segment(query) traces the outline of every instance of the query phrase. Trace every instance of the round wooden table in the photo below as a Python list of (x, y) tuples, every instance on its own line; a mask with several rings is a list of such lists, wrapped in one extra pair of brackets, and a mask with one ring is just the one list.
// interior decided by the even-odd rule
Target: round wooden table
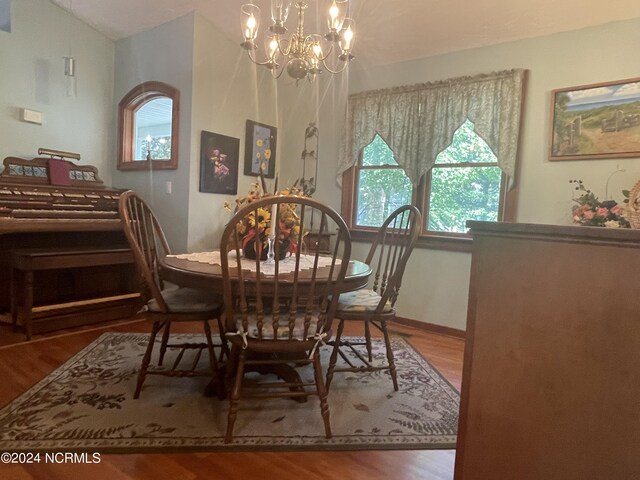
[[(217, 293), (223, 294), (222, 270), (220, 265), (204, 263), (173, 257), (164, 257), (161, 261), (161, 274), (163, 279), (181, 286), (203, 289)], [(357, 260), (351, 260), (342, 286), (341, 293), (357, 290), (366, 286), (371, 272), (370, 266)], [(293, 282), (293, 275), (279, 274), (279, 295), (286, 295), (287, 286)], [(316, 279), (316, 291), (319, 282), (328, 282), (329, 267), (318, 268)], [(301, 270), (298, 279), (298, 292), (311, 280), (310, 271), (308, 277), (304, 275), (305, 270)], [(265, 276), (262, 283), (264, 296), (268, 294), (269, 282), (269, 276)], [(252, 275), (249, 271), (244, 278), (250, 280)]]
[[(223, 295), (223, 285), (221, 265), (204, 263), (168, 256), (161, 259), (160, 271), (163, 279), (181, 286), (202, 289)], [(341, 289), (341, 293), (357, 290), (367, 285), (371, 270), (367, 264), (356, 260), (351, 260)], [(300, 381), (297, 372), (286, 365), (273, 365), (267, 369), (263, 368), (257, 371), (261, 373), (273, 373), (288, 382), (295, 382)], [(293, 274), (279, 274), (278, 295), (282, 297), (287, 295), (288, 286), (293, 284)], [(318, 284), (329, 282), (329, 267), (318, 268), (315, 283), (317, 292)], [(305, 284), (309, 284), (311, 279), (310, 270), (308, 276), (304, 275), (305, 270), (300, 270), (298, 280), (298, 294), (303, 294)], [(275, 284), (269, 281), (270, 276), (266, 275), (261, 283), (263, 295), (269, 295), (271, 289)], [(205, 395), (210, 396), (220, 391), (220, 385), (214, 378), (205, 391)], [(301, 402), (306, 402), (306, 396), (296, 398)], [(251, 279), (251, 273), (247, 272), (244, 280)], [(250, 287), (245, 281), (245, 288)]]

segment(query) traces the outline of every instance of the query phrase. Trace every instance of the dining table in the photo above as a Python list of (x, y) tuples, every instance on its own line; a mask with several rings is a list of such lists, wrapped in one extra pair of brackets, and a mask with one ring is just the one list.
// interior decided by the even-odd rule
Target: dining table
[[(162, 278), (167, 281), (181, 286), (205, 290), (223, 295), (223, 288), (222, 269), (219, 263), (209, 263), (207, 252), (193, 254), (167, 255), (160, 259), (160, 273)], [(353, 291), (366, 287), (372, 269), (366, 263), (356, 260), (350, 260), (340, 293)], [(315, 279), (315, 287), (317, 292), (319, 286), (331, 282), (335, 282), (338, 269), (335, 269), (333, 278), (329, 279), (330, 267), (319, 267)], [(280, 273), (278, 277), (279, 287), (279, 295), (286, 295), (288, 285), (293, 284), (293, 274), (286, 274)], [(300, 270), (298, 280), (299, 289), (311, 284), (311, 270)], [(276, 278), (263, 273), (262, 290), (264, 295), (268, 295), (275, 284), (274, 280), (270, 282), (268, 278)], [(246, 283), (251, 284), (251, 279), (255, 277), (255, 273), (248, 272), (242, 275)], [(235, 269), (230, 269), (232, 284), (236, 275)]]
[[(167, 255), (161, 258), (159, 271), (162, 279), (181, 286), (206, 290), (222, 296), (223, 292), (222, 266), (216, 261), (219, 257), (219, 251), (187, 254), (173, 255)], [(364, 288), (367, 284), (372, 270), (366, 263), (351, 259), (339, 293), (344, 293)], [(261, 374), (273, 373), (287, 382), (292, 382), (298, 375), (296, 371), (285, 364), (279, 366), (270, 366), (269, 371), (260, 371)], [(338, 269), (334, 269), (333, 275), (329, 279), (330, 267), (318, 267), (315, 278), (315, 292), (319, 287), (336, 281)], [(293, 291), (293, 274), (279, 273), (278, 278), (278, 294), (280, 298), (286, 297), (288, 292)], [(312, 282), (311, 270), (299, 270), (297, 289), (299, 295), (303, 295), (305, 287), (311, 288)], [(275, 277), (263, 271), (262, 275), (261, 290), (263, 295), (268, 296), (275, 286)], [(242, 273), (246, 289), (251, 289), (251, 280), (256, 278), (254, 272), (247, 271)], [(205, 395), (210, 396), (219, 391), (219, 387), (213, 379), (206, 389)], [(229, 274), (234, 288), (235, 268), (231, 268)], [(297, 397), (302, 402), (306, 401), (306, 397)]]

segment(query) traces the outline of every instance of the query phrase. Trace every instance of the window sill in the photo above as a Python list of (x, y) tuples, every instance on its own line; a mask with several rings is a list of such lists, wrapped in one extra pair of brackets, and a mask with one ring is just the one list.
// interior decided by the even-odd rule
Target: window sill
[(178, 168), (177, 161), (169, 160), (139, 160), (135, 161), (118, 162), (117, 169), (123, 171), (136, 171), (159, 170), (175, 170)]
[[(472, 248), (472, 243), (473, 239), (469, 236), (463, 235), (458, 236), (442, 234), (435, 234), (431, 235), (424, 235), (418, 238), (416, 244), (416, 248), (421, 248), (437, 250), (465, 252), (471, 253)], [(350, 230), (352, 240), (359, 242), (373, 242), (378, 230)]]

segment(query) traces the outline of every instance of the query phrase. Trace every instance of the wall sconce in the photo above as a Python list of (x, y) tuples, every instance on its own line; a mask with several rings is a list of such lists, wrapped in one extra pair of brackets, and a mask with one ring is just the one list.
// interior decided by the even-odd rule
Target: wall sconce
[(66, 86), (66, 93), (67, 97), (73, 96), (77, 96), (76, 68), (76, 62), (74, 57), (70, 56), (63, 57), (64, 61), (64, 71)]
[(66, 76), (75, 77), (75, 58), (70, 56), (66, 57), (62, 57), (64, 58), (64, 73)]

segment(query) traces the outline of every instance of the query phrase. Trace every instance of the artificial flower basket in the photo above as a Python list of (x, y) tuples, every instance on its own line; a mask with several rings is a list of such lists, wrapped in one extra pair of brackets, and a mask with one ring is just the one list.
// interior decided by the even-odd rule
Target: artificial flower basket
[[(258, 208), (256, 212), (251, 211), (247, 216), (238, 222), (236, 227), (241, 243), (243, 254), (246, 258), (266, 260), (268, 255), (269, 243), (271, 239), (273, 255), (278, 255), (280, 259), (284, 259), (288, 253), (295, 253), (298, 247), (300, 231), (300, 221), (297, 214), (295, 204), (280, 203), (278, 210), (278, 237), (270, 237), (272, 225), (272, 214), (274, 210), (267, 207)], [(225, 202), (225, 209), (236, 212), (242, 207), (264, 197), (279, 196), (305, 196), (305, 192), (296, 186), (298, 181), (292, 187), (277, 191), (277, 185), (274, 186), (275, 194), (267, 192), (264, 176), (260, 175), (260, 182), (253, 183), (246, 197), (236, 199), (235, 211)]]
[(639, 180), (629, 192), (628, 203), (624, 210), (624, 215), (628, 220), (632, 228), (636, 229), (640, 229), (640, 182)]
[(613, 228), (631, 228), (630, 222), (625, 213), (625, 208), (614, 200), (610, 200), (600, 201), (594, 193), (586, 188), (581, 180), (570, 180), (569, 184), (575, 184), (574, 190), (581, 192), (580, 197), (574, 197), (575, 204), (572, 209), (572, 219), (574, 223), (585, 226), (589, 226)]

